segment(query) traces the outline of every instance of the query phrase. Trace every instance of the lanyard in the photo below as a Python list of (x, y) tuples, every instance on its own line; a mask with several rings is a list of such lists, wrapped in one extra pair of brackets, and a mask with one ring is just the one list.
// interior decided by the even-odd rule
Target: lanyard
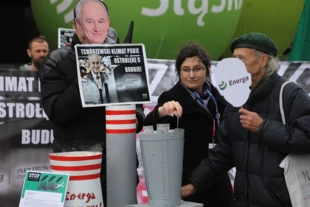
[[(215, 116), (216, 122), (219, 128), (220, 124), (220, 115), (218, 109), (217, 102), (215, 98), (209, 90), (210, 89), (206, 89), (207, 92), (214, 103), (215, 105), (216, 112)], [(207, 106), (203, 100), (197, 92), (195, 91), (194, 93), (196, 97), (201, 104), (205, 109), (209, 111), (207, 108)], [(215, 129), (215, 123), (214, 125), (214, 131)]]
[(215, 98), (209, 90), (207, 88), (207, 91), (210, 96), (210, 97), (213, 101), (215, 105), (216, 112), (215, 116), (218, 127), (220, 127), (220, 114), (218, 109), (217, 102)]
[[(218, 126), (219, 128), (220, 124), (220, 115), (218, 111), (217, 102), (215, 98), (207, 88), (207, 93), (209, 94), (211, 99), (213, 100), (215, 104), (216, 112), (215, 119), (213, 119), (212, 128), (212, 142), (214, 145), (216, 133), (216, 122)], [(196, 97), (203, 107), (212, 115), (208, 109), (207, 110), (207, 106), (203, 100), (197, 92), (195, 91), (194, 93)], [(216, 118), (216, 121), (215, 120)]]
[(214, 145), (216, 133), (215, 121), (213, 118), (213, 122), (212, 135), (212, 142)]

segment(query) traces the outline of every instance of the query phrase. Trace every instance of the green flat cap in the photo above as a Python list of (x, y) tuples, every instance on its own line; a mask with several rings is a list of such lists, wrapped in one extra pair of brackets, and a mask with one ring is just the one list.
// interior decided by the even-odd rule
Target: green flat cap
[(260, 33), (247, 33), (249, 34), (245, 34), (237, 38), (233, 39), (232, 43), (231, 41), (230, 49), (233, 54), (234, 49), (237, 48), (250, 48), (255, 49), (268, 54), (272, 56), (276, 57), (278, 52), (278, 48), (271, 38), (264, 34)]

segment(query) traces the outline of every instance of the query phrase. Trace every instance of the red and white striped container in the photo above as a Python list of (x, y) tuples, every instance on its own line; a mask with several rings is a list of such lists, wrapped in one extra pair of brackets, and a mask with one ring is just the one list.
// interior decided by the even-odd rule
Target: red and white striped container
[(73, 152), (50, 153), (49, 158), (50, 156), (51, 171), (56, 172), (66, 173), (70, 175), (69, 183), (66, 196), (65, 203), (65, 207), (95, 206), (102, 207), (104, 206), (101, 187), (100, 178), (101, 165), (102, 157), (102, 153), (96, 152), (78, 151)]

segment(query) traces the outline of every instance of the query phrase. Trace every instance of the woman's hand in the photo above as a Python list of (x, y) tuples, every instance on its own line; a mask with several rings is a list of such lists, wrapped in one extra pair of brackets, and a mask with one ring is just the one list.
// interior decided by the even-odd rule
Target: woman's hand
[(165, 103), (165, 104), (158, 108), (158, 113), (160, 118), (164, 117), (165, 116), (169, 115), (173, 116), (174, 115), (180, 117), (182, 116), (182, 108), (180, 104), (178, 103), (180, 102), (173, 101), (169, 101)]

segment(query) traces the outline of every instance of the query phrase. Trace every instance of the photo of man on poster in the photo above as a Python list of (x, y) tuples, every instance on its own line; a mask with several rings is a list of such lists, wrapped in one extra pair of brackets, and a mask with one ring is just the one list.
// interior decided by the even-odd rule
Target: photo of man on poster
[[(93, 53), (88, 56), (88, 64), (83, 66), (84, 70), (88, 71), (87, 75), (83, 78), (86, 79), (82, 81), (82, 86), (84, 94), (84, 100), (86, 104), (101, 104), (106, 103), (117, 102), (118, 100), (117, 96), (114, 92), (110, 94), (111, 89), (114, 90), (110, 81), (107, 73), (108, 73), (107, 69), (104, 67), (101, 61), (101, 56), (95, 53)], [(88, 70), (84, 68), (88, 66)]]

